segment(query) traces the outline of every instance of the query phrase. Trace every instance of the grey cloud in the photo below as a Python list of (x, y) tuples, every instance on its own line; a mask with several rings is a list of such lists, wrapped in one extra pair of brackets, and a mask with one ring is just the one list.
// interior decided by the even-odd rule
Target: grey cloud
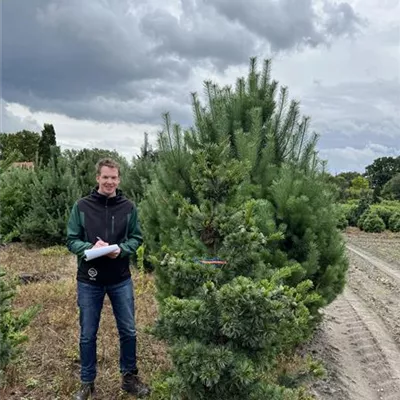
[(103, 122), (124, 122), (147, 123), (158, 124), (162, 122), (162, 114), (169, 112), (174, 120), (178, 121), (183, 124), (190, 124), (192, 119), (192, 111), (189, 94), (184, 98), (175, 99), (171, 97), (149, 94), (144, 98), (139, 99), (122, 100), (116, 97), (112, 97), (99, 96), (88, 99), (49, 99), (29, 96), (30, 103), (35, 105), (35, 109), (51, 112), (58, 112), (61, 110), (66, 115), (79, 119)]
[(36, 0), (11, 0), (2, 2), (3, 11), (3, 95), (7, 100), (28, 104), (34, 108), (39, 109), (34, 99), (58, 100), (60, 106), (57, 111), (63, 112), (62, 101), (85, 101), (99, 96), (116, 97), (122, 99), (136, 98), (135, 83), (144, 80), (164, 79), (168, 81), (185, 80), (191, 71), (184, 60), (178, 60), (171, 57), (155, 56), (151, 51), (153, 43), (138, 30), (140, 14), (128, 13), (129, 1), (104, 1), (54, 0), (50, 1)]
[(399, 121), (392, 118), (388, 118), (368, 121), (356, 118), (350, 119), (344, 119), (332, 122), (332, 120), (322, 123), (317, 123), (313, 124), (314, 129), (321, 134), (319, 142), (319, 148), (324, 149), (351, 146), (357, 149), (361, 148), (368, 142), (378, 140), (381, 144), (389, 147), (398, 146), (400, 139), (400, 134), (395, 135), (399, 131), (400, 125)]
[(154, 54), (175, 54), (181, 57), (198, 60), (211, 60), (218, 65), (236, 64), (245, 61), (255, 48), (257, 38), (246, 29), (238, 24), (230, 22), (221, 16), (211, 7), (203, 4), (199, 2), (187, 2), (183, 9), (183, 15), (178, 18), (163, 10), (158, 10), (144, 16), (141, 22), (142, 29), (148, 36), (153, 38), (158, 43), (153, 50)]
[(341, 3), (337, 5), (326, 5), (322, 14), (316, 11), (312, 0), (283, 0), (279, 1), (269, 0), (260, 1), (256, 0), (239, 1), (223, 0), (207, 0), (208, 4), (212, 5), (222, 14), (226, 16), (229, 20), (234, 21), (244, 26), (250, 31), (267, 40), (274, 51), (290, 49), (303, 45), (315, 46), (319, 44), (328, 42), (331, 35), (340, 36), (354, 31), (359, 22), (359, 20), (351, 6), (347, 3)]
[(340, 36), (355, 33), (360, 25), (365, 25), (366, 21), (362, 20), (355, 12), (353, 8), (347, 3), (341, 3), (337, 4), (325, 3), (324, 5), (325, 13), (329, 16), (327, 20), (325, 28), (327, 33), (336, 36)]
[(346, 82), (339, 85), (331, 86), (320, 85), (312, 92), (302, 100), (304, 112), (312, 116), (312, 126), (320, 135), (319, 148), (324, 149), (350, 146), (357, 149), (363, 147), (366, 143), (378, 140), (380, 144), (389, 147), (397, 147), (400, 142), (400, 80), (378, 80), (371, 82)]
[[(4, 0), (2, 4), (3, 22), (2, 64), (3, 78), (3, 97), (8, 101), (27, 105), (34, 111), (41, 110), (67, 114), (72, 117), (108, 121), (143, 121), (148, 118), (153, 122), (158, 120), (160, 112), (170, 111), (186, 123), (189, 118), (189, 93), (197, 88), (187, 86), (195, 67), (226, 69), (227, 65), (246, 65), (250, 56), (266, 53), (270, 44), (274, 50), (293, 48), (302, 43), (317, 43), (325, 41), (323, 35), (317, 28), (319, 17), (314, 11), (310, 0), (297, 0), (267, 1), (249, 0), (248, 4), (238, 0), (232, 1), (220, 0), (212, 1), (189, 0), (180, 2), (180, 10), (174, 11), (174, 3), (162, 4), (160, 0), (145, 1), (115, 0)], [(343, 33), (355, 18), (352, 8), (342, 4), (325, 12), (325, 17), (331, 14), (333, 19), (326, 22), (332, 34)]]

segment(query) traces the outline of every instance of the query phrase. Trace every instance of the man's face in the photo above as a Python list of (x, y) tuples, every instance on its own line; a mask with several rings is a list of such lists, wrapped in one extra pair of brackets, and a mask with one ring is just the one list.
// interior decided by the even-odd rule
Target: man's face
[(103, 166), (100, 171), (100, 174), (95, 177), (99, 185), (99, 190), (98, 188), (99, 193), (103, 194), (107, 196), (113, 196), (116, 194), (116, 190), (120, 182), (120, 180), (117, 168), (112, 168), (105, 166)]

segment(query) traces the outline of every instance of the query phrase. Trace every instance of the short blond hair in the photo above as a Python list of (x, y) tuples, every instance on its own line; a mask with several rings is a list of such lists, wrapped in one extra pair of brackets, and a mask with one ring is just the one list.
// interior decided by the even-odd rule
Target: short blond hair
[(118, 176), (120, 176), (120, 165), (114, 160), (110, 158), (103, 158), (98, 161), (96, 165), (96, 171), (97, 175), (100, 175), (101, 173), (101, 168), (105, 166), (111, 168), (116, 168), (118, 171)]

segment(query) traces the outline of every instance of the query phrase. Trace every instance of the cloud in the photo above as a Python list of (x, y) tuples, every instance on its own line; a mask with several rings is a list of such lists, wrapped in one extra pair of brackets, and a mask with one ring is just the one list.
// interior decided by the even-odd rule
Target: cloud
[(139, 29), (140, 14), (130, 12), (127, 1), (95, 1), (61, 0), (55, 1), (31, 0), (27, 2), (21, 0), (3, 1), (3, 96), (7, 101), (18, 102), (40, 109), (46, 105), (47, 110), (63, 112), (63, 103), (92, 101), (97, 96), (121, 100), (139, 99), (150, 94), (136, 87), (135, 82), (158, 80), (163, 80), (169, 82), (186, 79), (190, 71), (184, 61), (171, 57), (158, 56), (151, 53), (152, 44), (151, 40), (145, 39)]
[(178, 120), (182, 123), (190, 124), (192, 113), (189, 94), (182, 96), (180, 100), (187, 103), (183, 104), (166, 95), (147, 96), (142, 99), (137, 99), (123, 100), (116, 97), (110, 98), (103, 96), (98, 96), (89, 99), (63, 100), (55, 99), (53, 100), (37, 97), (33, 100), (35, 105), (31, 110), (44, 110), (55, 113), (62, 113), (77, 119), (89, 120), (97, 122), (103, 122), (150, 123), (160, 123), (162, 120), (162, 114), (169, 112)]
[[(223, 70), (230, 65), (246, 65), (250, 57), (271, 47), (274, 51), (292, 49), (301, 44), (316, 44), (325, 42), (326, 33), (335, 36), (350, 32), (358, 20), (351, 6), (346, 3), (331, 7), (320, 13), (315, 12), (311, 0), (251, 1), (246, 7), (241, 0), (208, 2), (200, 0), (193, 0), (164, 4), (160, 1), (97, 0), (10, 0), (2, 2), (3, 28), (3, 96), (6, 101), (29, 105), (33, 109), (67, 114), (72, 117), (106, 121), (127, 121), (142, 122), (149, 118), (154, 121), (167, 108), (186, 121), (188, 117), (187, 97), (191, 91), (196, 90), (202, 82), (197, 83), (195, 89), (186, 86), (193, 81), (194, 71), (198, 68)], [(326, 27), (322, 30), (317, 27), (322, 24)]]
[(141, 22), (142, 31), (157, 43), (153, 50), (153, 54), (174, 55), (181, 58), (206, 62), (210, 61), (216, 65), (224, 67), (231, 63), (236, 64), (241, 63), (248, 58), (248, 54), (255, 50), (256, 37), (244, 27), (229, 21), (217, 13), (215, 9), (200, 2), (189, 1), (183, 5), (183, 13), (179, 18), (164, 10), (157, 10), (144, 16)]
[(330, 38), (350, 34), (356, 32), (361, 20), (356, 14), (351, 5), (346, 2), (333, 5), (323, 0), (323, 7), (318, 10), (315, 3), (310, 0), (283, 0), (279, 1), (271, 0), (260, 1), (256, 0), (239, 1), (223, 0), (207, 0), (208, 4), (213, 5), (219, 12), (230, 20), (236, 22), (250, 31), (265, 39), (270, 43), (272, 50), (277, 51), (291, 49), (301, 45), (315, 46), (329, 42)]
[(331, 86), (319, 84), (302, 102), (306, 111), (310, 113), (318, 108), (318, 113), (313, 112), (312, 124), (314, 129), (322, 135), (319, 142), (320, 148), (345, 147), (350, 145), (356, 148), (364, 146), (366, 142), (372, 142), (378, 140), (383, 146), (396, 147), (400, 141), (400, 80), (378, 80), (370, 82), (348, 82)]
[(6, 102), (2, 98), (1, 100), (0, 123), (0, 133), (11, 133), (20, 131), (24, 130), (28, 130), (36, 132), (40, 132), (42, 128), (40, 126), (35, 119), (30, 116), (18, 116), (12, 113), (7, 106)]
[[(311, 116), (311, 128), (321, 135), (319, 149), (332, 157), (330, 164), (333, 169), (345, 167), (344, 162), (353, 168), (353, 160), (337, 150), (372, 152), (371, 144), (380, 144), (383, 152), (398, 148), (400, 127), (400, 79), (399, 28), (397, 18), (400, 8), (399, 1), (360, 0), (247, 0), (173, 0), (166, 2), (154, 0), (3, 0), (2, 5), (2, 95), (6, 103), (2, 107), (2, 126), (9, 131), (16, 131), (22, 128), (39, 130), (45, 121), (55, 124), (58, 139), (64, 147), (113, 146), (131, 155), (142, 146), (144, 130), (155, 132), (162, 122), (161, 113), (169, 111), (173, 120), (186, 126), (192, 124), (191, 92), (203, 93), (203, 80), (210, 79), (222, 85), (234, 85), (237, 77), (247, 75), (249, 57), (258, 55), (259, 63), (265, 58), (273, 58), (272, 77), (288, 87), (292, 96), (301, 101), (301, 112)], [(364, 163), (361, 154), (357, 162)]]
[(323, 8), (326, 16), (326, 21), (323, 28), (326, 35), (330, 35), (334, 37), (346, 36), (356, 34), (359, 28), (364, 25), (368, 23), (359, 16), (358, 16), (351, 5), (346, 2), (334, 3), (324, 2)]
[(355, 148), (350, 146), (326, 149), (320, 151), (320, 156), (324, 159), (328, 159), (328, 169), (335, 174), (348, 171), (354, 171), (362, 173), (365, 172), (365, 167), (373, 163), (375, 159), (386, 156), (398, 157), (400, 154), (400, 147), (389, 147), (376, 143), (368, 143), (367, 145), (361, 148)]

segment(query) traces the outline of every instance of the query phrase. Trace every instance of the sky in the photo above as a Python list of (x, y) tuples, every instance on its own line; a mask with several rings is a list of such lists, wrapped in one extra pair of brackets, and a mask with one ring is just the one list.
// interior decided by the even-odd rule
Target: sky
[(162, 0), (1, 0), (2, 32), (1, 61), (1, 99), (0, 132), (16, 132), (23, 129), (40, 131), (45, 123), (52, 123), (56, 131), (58, 144), (65, 149), (92, 147), (115, 149), (129, 160), (140, 152), (147, 131), (151, 143), (155, 143), (158, 130), (162, 129), (162, 113), (169, 112), (173, 121), (185, 126), (192, 125), (191, 92), (202, 94), (204, 80), (211, 80), (221, 85), (234, 85), (238, 77), (247, 75), (250, 57), (257, 57), (260, 67), (264, 59), (272, 59), (272, 78), (289, 89), (290, 98), (300, 101), (301, 113), (311, 118), (310, 130), (319, 134), (318, 150), (331, 172), (362, 171), (378, 157), (400, 155), (400, 0)]

